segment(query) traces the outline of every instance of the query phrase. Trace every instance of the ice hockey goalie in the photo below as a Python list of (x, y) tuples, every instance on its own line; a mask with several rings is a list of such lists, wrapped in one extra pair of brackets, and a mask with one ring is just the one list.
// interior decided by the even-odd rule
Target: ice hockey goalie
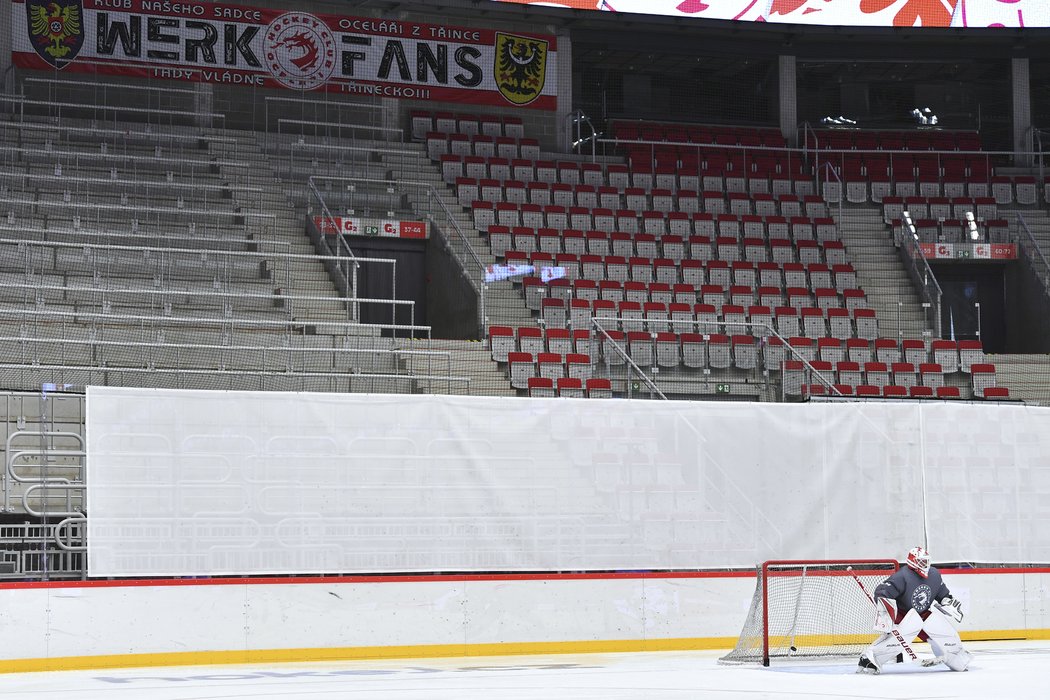
[(960, 603), (953, 598), (938, 569), (930, 565), (930, 556), (923, 547), (915, 547), (909, 551), (906, 564), (877, 587), (874, 592), (876, 612), (875, 630), (882, 633), (861, 656), (858, 665), (858, 673), (878, 674), (889, 664), (919, 660), (910, 646), (917, 636), (928, 641), (935, 655), (934, 659), (923, 661), (924, 666), (942, 663), (953, 671), (966, 671), (973, 657), (963, 647), (955, 625), (962, 621), (963, 615)]

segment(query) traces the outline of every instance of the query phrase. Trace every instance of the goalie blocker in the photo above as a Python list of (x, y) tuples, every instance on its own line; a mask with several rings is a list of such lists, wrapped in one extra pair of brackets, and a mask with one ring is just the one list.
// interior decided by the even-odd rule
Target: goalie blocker
[(961, 603), (953, 598), (939, 571), (931, 565), (928, 553), (922, 547), (916, 547), (909, 552), (905, 568), (901, 568), (874, 589), (875, 618), (874, 630), (882, 633), (861, 656), (858, 665), (858, 673), (880, 673), (886, 664), (897, 663), (916, 658), (909, 643), (917, 637), (928, 641), (935, 654), (935, 660), (923, 664), (942, 663), (954, 671), (966, 671), (973, 656), (963, 648), (959, 635), (953, 625), (961, 622), (963, 618)]

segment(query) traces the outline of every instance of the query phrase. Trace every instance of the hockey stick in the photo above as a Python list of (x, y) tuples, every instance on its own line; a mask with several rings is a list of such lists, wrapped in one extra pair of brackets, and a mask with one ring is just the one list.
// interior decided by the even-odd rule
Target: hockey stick
[[(912, 661), (919, 661), (918, 657), (914, 652), (894, 625), (891, 629), (891, 633), (909, 656)], [(877, 608), (878, 604), (873, 597), (868, 591), (859, 577), (851, 566), (847, 566), (847, 570), (851, 575), (867, 598), (872, 605)]]

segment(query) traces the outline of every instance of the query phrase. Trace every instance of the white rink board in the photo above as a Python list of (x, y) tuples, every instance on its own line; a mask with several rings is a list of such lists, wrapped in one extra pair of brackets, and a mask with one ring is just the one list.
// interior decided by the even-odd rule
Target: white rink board
[[(180, 664), (179, 654), (214, 653), (213, 662), (230, 662), (229, 652), (312, 650), (313, 658), (325, 658), (323, 650), (334, 650), (338, 658), (388, 657), (406, 649), (418, 656), (459, 656), (497, 652), (502, 645), (511, 653), (533, 645), (570, 643), (584, 651), (610, 643), (625, 651), (677, 642), (679, 648), (729, 648), (737, 641), (755, 586), (754, 575), (699, 574), (676, 577), (660, 575), (559, 577), (393, 577), (363, 579), (262, 579), (207, 581), (16, 583), (0, 590), (0, 623), (28, 633), (0, 635), (0, 672), (19, 669), (19, 660), (54, 659), (54, 668)], [(1045, 638), (1050, 628), (1050, 574), (1046, 569), (1008, 572), (945, 572), (945, 582), (968, 610), (960, 633), (978, 637)], [(158, 660), (132, 658), (142, 654), (176, 655)], [(303, 659), (303, 654), (272, 655), (272, 659)], [(204, 662), (198, 655), (187, 663)]]
[(88, 394), (88, 531), (90, 576), (121, 576), (460, 571), (567, 571), (750, 567), (766, 559), (897, 557), (923, 539), (924, 521), (930, 522), (929, 547), (936, 561), (1050, 562), (1050, 409), (989, 405), (904, 402), (801, 405), (455, 397), (425, 395), (343, 395), (90, 388)]

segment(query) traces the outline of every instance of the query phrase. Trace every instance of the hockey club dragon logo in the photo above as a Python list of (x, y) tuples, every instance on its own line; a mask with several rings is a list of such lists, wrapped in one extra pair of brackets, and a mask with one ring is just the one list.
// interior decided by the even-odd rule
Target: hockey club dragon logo
[(84, 43), (82, 24), (83, 13), (81, 0), (58, 2), (43, 2), (39, 0), (27, 0), (26, 7), (30, 42), (38, 55), (51, 66), (60, 69), (75, 59)]
[(920, 584), (912, 591), (911, 601), (912, 607), (919, 613), (925, 612), (930, 607), (933, 598), (932, 591), (929, 585), (925, 584)]
[(540, 96), (545, 84), (549, 41), (502, 33), (497, 33), (494, 71), (499, 92), (510, 102), (519, 106), (530, 104)]
[(333, 32), (323, 21), (311, 14), (292, 12), (283, 14), (272, 21), (265, 30), (265, 58), (268, 70), (278, 82), (288, 88), (300, 90), (313, 90), (325, 84), (334, 72), (336, 64), (336, 41)]

